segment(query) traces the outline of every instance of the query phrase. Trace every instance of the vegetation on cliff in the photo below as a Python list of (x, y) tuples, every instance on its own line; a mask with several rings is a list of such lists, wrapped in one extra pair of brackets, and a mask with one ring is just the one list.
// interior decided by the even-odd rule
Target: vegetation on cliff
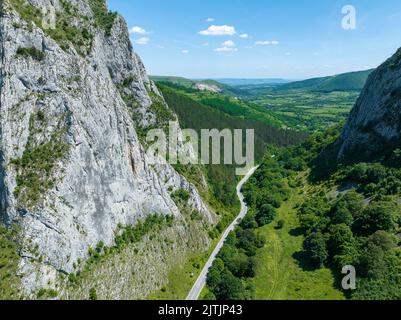
[[(43, 25), (44, 21), (51, 22), (45, 15), (50, 13), (30, 4), (24, 0), (7, 0), (15, 11), (19, 14), (21, 18), (27, 22), (28, 31), (32, 31), (32, 23), (43, 30), (45, 34), (49, 36), (57, 42), (63, 50), (67, 51), (72, 45), (80, 55), (85, 56), (91, 49), (94, 36), (93, 28), (99, 28), (104, 31), (105, 35), (109, 37), (117, 14), (108, 10), (105, 0), (90, 0), (89, 4), (93, 14), (93, 19), (81, 14), (76, 6), (65, 0), (61, 0), (62, 11), (55, 12), (54, 25)], [(14, 27), (21, 27), (19, 24)]]
[(18, 236), (18, 228), (7, 229), (0, 224), (0, 300), (6, 300), (11, 299), (13, 300), (20, 299), (21, 295), (20, 286), (20, 279), (17, 274), (19, 261), (20, 261), (19, 253)]
[(47, 117), (41, 110), (36, 113), (31, 115), (29, 123), (29, 137), (24, 151), (21, 157), (13, 159), (9, 162), (16, 168), (18, 174), (16, 178), (17, 185), (14, 191), (14, 195), (18, 199), (20, 208), (31, 208), (38, 204), (42, 197), (46, 192), (54, 187), (57, 180), (55, 173), (58, 162), (65, 158), (69, 150), (69, 146), (64, 140), (64, 136), (66, 129), (64, 122), (64, 117), (60, 118), (58, 129), (51, 134), (50, 138), (43, 140), (39, 140), (38, 136), (43, 136), (46, 125)]

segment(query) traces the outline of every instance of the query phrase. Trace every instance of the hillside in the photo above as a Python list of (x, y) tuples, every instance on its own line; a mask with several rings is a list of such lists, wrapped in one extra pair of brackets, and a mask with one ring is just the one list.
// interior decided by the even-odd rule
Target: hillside
[(364, 86), (369, 75), (373, 70), (367, 70), (365, 71), (353, 72), (341, 74), (333, 76), (317, 78), (310, 79), (302, 81), (293, 82), (286, 84), (277, 87), (278, 90), (299, 90), (318, 91), (322, 92), (345, 91), (354, 91), (352, 90), (360, 91)]
[(276, 78), (256, 79), (252, 79), (246, 78), (248, 79), (232, 78), (219, 78), (215, 80), (219, 81), (218, 82), (229, 86), (243, 88), (241, 87), (262, 86), (274, 86), (286, 84), (291, 82), (291, 80)]
[(188, 88), (195, 88), (196, 81), (188, 79), (183, 77), (165, 76), (153, 76), (154, 75), (150, 76), (150, 78), (152, 81), (159, 82), (166, 82), (182, 86)]
[(226, 89), (228, 92), (228, 86), (227, 86), (214, 80), (193, 80), (181, 77), (165, 76), (150, 76), (151, 80), (157, 83), (166, 83), (183, 87), (183, 88), (201, 91), (205, 91), (216, 92), (216, 93), (225, 91)]
[(244, 120), (252, 120), (264, 123), (279, 128), (283, 128), (283, 123), (271, 112), (264, 107), (222, 92), (220, 93), (190, 89), (183, 86), (167, 82), (158, 82), (158, 84), (172, 89), (179, 93), (188, 97), (204, 105), (206, 105), (229, 116)]

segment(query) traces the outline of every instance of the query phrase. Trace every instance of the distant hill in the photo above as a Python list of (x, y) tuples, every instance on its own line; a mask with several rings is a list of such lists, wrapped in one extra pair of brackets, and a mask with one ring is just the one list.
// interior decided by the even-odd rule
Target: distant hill
[(291, 82), (291, 80), (281, 79), (277, 78), (257, 79), (245, 79), (229, 78), (226, 78), (222, 79), (214, 79), (220, 83), (230, 86), (240, 86), (238, 87), (247, 86), (254, 86), (267, 85), (272, 86), (285, 84)]
[(342, 91), (351, 91), (355, 90), (359, 91), (363, 89), (369, 75), (374, 69), (369, 70), (354, 72), (346, 73), (328, 77), (314, 78), (302, 81), (293, 82), (279, 86), (277, 89), (280, 90), (300, 90), (319, 91), (323, 92)]

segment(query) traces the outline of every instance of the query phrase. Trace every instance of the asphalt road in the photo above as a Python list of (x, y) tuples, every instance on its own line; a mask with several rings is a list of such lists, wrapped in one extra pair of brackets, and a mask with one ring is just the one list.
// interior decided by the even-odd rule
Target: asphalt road
[(238, 223), (246, 216), (248, 209), (246, 204), (244, 201), (244, 197), (241, 191), (243, 186), (256, 171), (257, 167), (253, 167), (247, 174), (239, 183), (237, 186), (237, 195), (241, 203), (241, 209), (239, 214), (229, 227), (226, 229), (221, 238), (199, 276), (187, 297), (186, 300), (198, 300), (201, 293), (206, 284), (207, 275), (210, 268), (215, 260), (223, 245), (231, 231), (233, 231)]

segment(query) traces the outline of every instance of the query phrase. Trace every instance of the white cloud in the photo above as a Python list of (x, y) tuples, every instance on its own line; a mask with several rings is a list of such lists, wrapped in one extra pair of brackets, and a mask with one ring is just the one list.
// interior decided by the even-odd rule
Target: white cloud
[(235, 43), (233, 41), (229, 40), (224, 42), (221, 44), (223, 47), (235, 47)]
[(230, 40), (229, 40), (222, 43), (220, 48), (217, 48), (213, 50), (216, 52), (222, 53), (237, 52), (238, 50), (234, 42)]
[(243, 35), (242, 33), (239, 37), (243, 39), (245, 39), (249, 38), (249, 35), (245, 33)]
[(255, 44), (258, 45), (269, 45), (272, 43), (269, 41), (256, 41)]
[(134, 40), (133, 41), (134, 44), (141, 45), (147, 45), (150, 41), (151, 40), (147, 37), (144, 37)]
[(221, 53), (233, 52), (237, 52), (238, 50), (237, 48), (224, 46), (225, 47), (218, 48), (213, 51), (215, 51)]
[(279, 43), (279, 42), (275, 40), (271, 41), (267, 41), (269, 40), (265, 41), (256, 41), (255, 44), (258, 45), (278, 45)]
[(188, 54), (189, 52), (189, 50), (182, 50), (181, 52), (184, 54)]
[(207, 21), (208, 22), (212, 22), (216, 19), (212, 18), (207, 18), (206, 22)]
[(148, 32), (144, 29), (138, 26), (135, 26), (133, 27), (129, 30), (130, 35), (131, 34), (140, 34), (145, 35), (150, 33)]
[(231, 36), (236, 34), (236, 31), (234, 27), (232, 26), (225, 25), (221, 26), (212, 25), (206, 30), (200, 31), (199, 34), (206, 36)]

